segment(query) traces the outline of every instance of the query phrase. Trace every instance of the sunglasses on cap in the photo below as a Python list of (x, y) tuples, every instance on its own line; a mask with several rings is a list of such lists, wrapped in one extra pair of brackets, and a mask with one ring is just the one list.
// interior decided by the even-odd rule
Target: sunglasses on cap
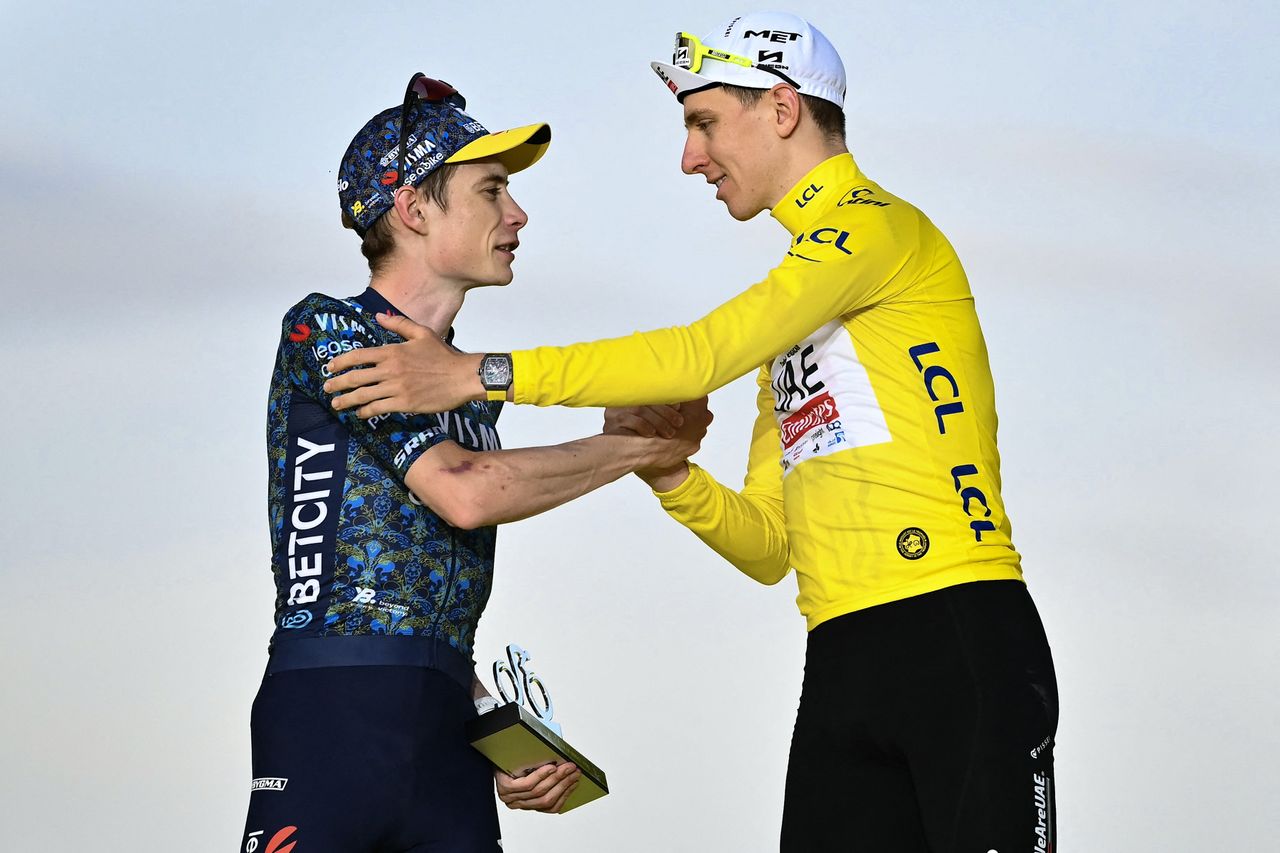
[(407, 127), (410, 110), (417, 102), (436, 103), (448, 103), (465, 110), (466, 103), (465, 98), (448, 83), (428, 77), (420, 72), (414, 74), (406, 88), (400, 120), (400, 148), (396, 181), (393, 191), (404, 185), (407, 152), (409, 148)]
[(672, 64), (695, 74), (699, 72), (703, 59), (711, 59), (741, 66), (747, 68), (756, 68), (774, 75), (799, 90), (799, 84), (777, 69), (758, 64), (746, 57), (706, 46), (694, 35), (682, 31), (677, 33), (673, 55)]

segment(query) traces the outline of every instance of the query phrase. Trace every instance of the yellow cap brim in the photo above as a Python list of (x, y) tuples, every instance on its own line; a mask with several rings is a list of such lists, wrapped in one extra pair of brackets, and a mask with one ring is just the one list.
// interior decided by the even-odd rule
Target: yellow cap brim
[(495, 158), (507, 168), (508, 172), (513, 174), (531, 166), (541, 158), (549, 146), (551, 135), (550, 126), (544, 122), (487, 134), (472, 141), (446, 160), (449, 164)]

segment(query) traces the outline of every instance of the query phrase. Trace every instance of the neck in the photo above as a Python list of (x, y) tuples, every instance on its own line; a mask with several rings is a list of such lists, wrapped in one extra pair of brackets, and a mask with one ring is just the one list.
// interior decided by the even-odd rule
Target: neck
[(441, 338), (445, 337), (463, 303), (465, 290), (455, 284), (408, 273), (402, 268), (393, 268), (373, 277), (370, 282), (370, 286), (412, 320), (431, 329)]
[(797, 183), (820, 164), (837, 155), (849, 152), (844, 144), (823, 141), (798, 147), (777, 173), (776, 192), (771, 209), (788, 194)]

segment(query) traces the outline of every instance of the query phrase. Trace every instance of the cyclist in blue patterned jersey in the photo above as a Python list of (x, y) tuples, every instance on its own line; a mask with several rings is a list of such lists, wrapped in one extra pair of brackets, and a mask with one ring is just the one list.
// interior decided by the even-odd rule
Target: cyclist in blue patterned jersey
[(370, 287), (348, 300), (313, 293), (286, 312), (268, 402), (269, 515), (276, 587), (275, 624), (269, 663), (252, 711), (253, 781), (242, 851), (274, 853), (389, 851), (500, 851), (494, 788), (509, 807), (557, 812), (580, 777), (573, 764), (547, 765), (517, 779), (491, 770), (486, 759), (470, 747), (462, 731), (484, 689), (472, 673), (475, 629), (492, 587), (496, 525), (551, 509), (637, 469), (670, 466), (696, 450), (710, 416), (694, 419), (666, 439), (599, 435), (552, 447), (502, 450), (496, 427), (501, 401), (473, 401), (447, 413), (387, 414), (364, 420), (352, 412), (335, 413), (323, 388), (327, 362), (337, 354), (402, 341), (374, 320), (377, 315), (407, 315), (446, 340), (468, 289), (507, 284), (526, 215), (508, 193), (508, 175), (536, 163), (550, 143), (550, 129), (543, 123), (491, 134), (465, 111), (465, 102), (451, 86), (415, 74), (402, 104), (379, 113), (356, 135), (342, 160), (339, 189), (344, 224), (359, 233), (372, 273)]

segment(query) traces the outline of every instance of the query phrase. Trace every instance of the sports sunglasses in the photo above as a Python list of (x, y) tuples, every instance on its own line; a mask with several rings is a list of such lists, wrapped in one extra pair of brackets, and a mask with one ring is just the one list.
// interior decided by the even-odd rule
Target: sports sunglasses
[(800, 86), (787, 75), (776, 69), (756, 63), (746, 57), (706, 46), (693, 34), (681, 31), (677, 33), (672, 61), (673, 65), (696, 74), (701, 68), (703, 59), (712, 59), (750, 68), (755, 68), (773, 74), (798, 90)]
[(465, 98), (448, 83), (428, 77), (419, 71), (413, 75), (406, 88), (400, 120), (400, 151), (398, 161), (397, 177), (393, 191), (404, 185), (409, 134), (407, 128), (410, 110), (419, 101), (430, 103), (449, 103), (461, 109), (465, 109), (466, 103)]

